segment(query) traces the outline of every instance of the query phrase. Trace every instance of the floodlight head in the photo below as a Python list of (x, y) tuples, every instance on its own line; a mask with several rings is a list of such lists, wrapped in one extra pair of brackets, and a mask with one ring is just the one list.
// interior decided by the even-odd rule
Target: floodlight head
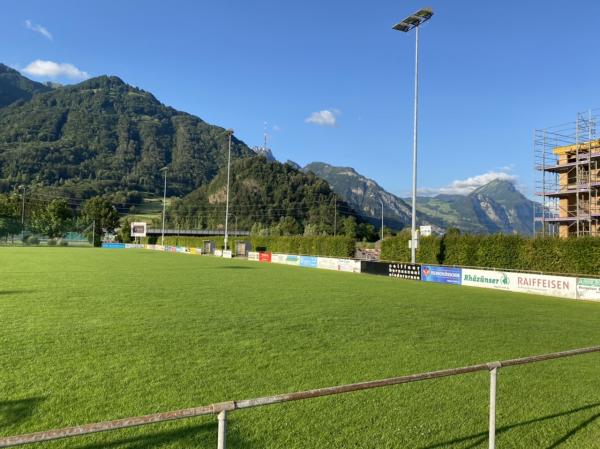
[(162, 168), (158, 171), (164, 172), (162, 171), (166, 171), (168, 170), (168, 166), (166, 166)]
[(234, 130), (232, 129), (227, 129), (226, 132), (227, 133), (231, 135), (235, 134), (234, 133)]
[(414, 28), (419, 26), (428, 20), (433, 16), (433, 12), (431, 8), (424, 8), (407, 17), (400, 22), (393, 26), (393, 30), (394, 29), (398, 31), (407, 32)]

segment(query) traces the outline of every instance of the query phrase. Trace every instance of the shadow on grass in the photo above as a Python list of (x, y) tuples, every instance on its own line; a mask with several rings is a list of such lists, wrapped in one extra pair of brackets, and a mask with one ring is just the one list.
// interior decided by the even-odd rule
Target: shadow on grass
[(0, 296), (9, 295), (14, 295), (18, 294), (31, 293), (35, 291), (36, 290), (0, 290)]
[(14, 400), (0, 401), (0, 428), (10, 425), (14, 425), (23, 420), (27, 419), (34, 411), (38, 404), (45, 399), (41, 397), (34, 397), (30, 398)]
[[(600, 403), (596, 403), (569, 410), (509, 425), (497, 427), (496, 432), (497, 436), (512, 429), (537, 423), (588, 410), (599, 409), (599, 411), (576, 426), (545, 449), (554, 449), (558, 447), (568, 439), (600, 417)], [(438, 443), (421, 448), (422, 449), (434, 449), (450, 445), (460, 444), (470, 442), (467, 446), (460, 446), (464, 449), (473, 449), (488, 440), (488, 431), (479, 433)]]
[[(79, 445), (69, 445), (75, 449), (96, 449), (113, 448), (134, 449), (155, 448), (181, 441), (183, 447), (211, 447), (216, 446), (218, 425), (216, 421), (213, 423), (205, 423), (167, 431), (148, 433), (142, 435), (123, 438), (115, 438), (114, 440), (102, 442)], [(228, 432), (227, 439), (228, 446), (235, 447), (248, 447), (236, 436), (235, 432)]]
[(218, 268), (227, 269), (256, 269), (256, 267), (242, 266), (224, 266)]

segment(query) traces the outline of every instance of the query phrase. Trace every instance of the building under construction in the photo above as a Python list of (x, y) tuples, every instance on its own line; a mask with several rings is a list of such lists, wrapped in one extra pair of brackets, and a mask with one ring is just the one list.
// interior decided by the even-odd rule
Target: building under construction
[(577, 115), (576, 121), (535, 131), (534, 144), (534, 156), (536, 176), (535, 193), (541, 197), (541, 205), (535, 213), (535, 235), (557, 235), (561, 237), (600, 236), (600, 139), (596, 133), (596, 126), (599, 110), (592, 110)]

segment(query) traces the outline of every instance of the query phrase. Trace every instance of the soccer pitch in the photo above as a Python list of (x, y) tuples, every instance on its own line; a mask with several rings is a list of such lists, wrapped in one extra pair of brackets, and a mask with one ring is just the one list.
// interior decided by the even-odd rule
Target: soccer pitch
[[(4, 436), (215, 403), (422, 372), (600, 344), (600, 304), (464, 287), (415, 282), (383, 277), (152, 251), (61, 248), (0, 248), (0, 436)], [(229, 414), (228, 448), (487, 448), (489, 373), (473, 374), (233, 412)], [(600, 448), (600, 355), (594, 354), (499, 370), (497, 441), (498, 448)], [(216, 448), (216, 417), (201, 417), (30, 446), (48, 448)]]

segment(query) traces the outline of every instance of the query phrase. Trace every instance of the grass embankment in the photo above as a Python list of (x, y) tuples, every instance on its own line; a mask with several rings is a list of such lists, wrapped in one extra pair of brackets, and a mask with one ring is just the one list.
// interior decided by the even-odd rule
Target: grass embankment
[[(399, 375), (600, 344), (600, 304), (303, 268), (148, 251), (59, 248), (1, 248), (0, 257), (0, 436), (15, 434), (219, 402)], [(488, 373), (456, 377), (230, 413), (228, 448), (486, 448)], [(498, 446), (504, 448), (549, 448), (596, 449), (600, 447), (600, 355), (595, 354), (499, 371)], [(216, 444), (216, 418), (204, 417), (43, 444), (43, 448), (213, 448)]]

